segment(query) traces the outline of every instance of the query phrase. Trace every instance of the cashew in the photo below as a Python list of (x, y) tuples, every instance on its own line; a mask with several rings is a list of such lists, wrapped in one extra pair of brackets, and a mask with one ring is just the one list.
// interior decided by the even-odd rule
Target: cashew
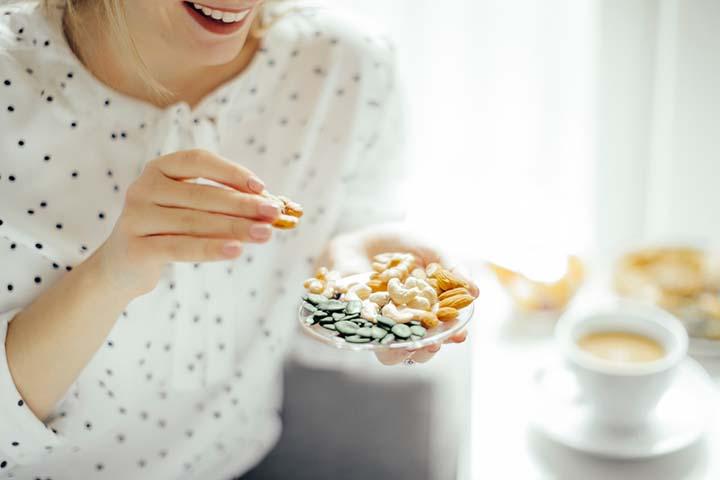
[(379, 316), (380, 307), (376, 304), (368, 300), (364, 300), (363, 305), (361, 311), (361, 316), (362, 318), (376, 324), (378, 314)]
[(439, 323), (439, 321), (434, 313), (426, 311), (405, 307), (399, 309), (392, 303), (388, 303), (382, 310), (382, 314), (394, 320), (399, 323), (407, 323), (412, 320), (416, 320), (421, 322), (425, 328), (435, 328)]
[(390, 294), (387, 292), (374, 292), (367, 298), (372, 302), (376, 304), (381, 307), (385, 306), (390, 300)]
[(416, 262), (415, 258), (412, 254), (394, 253), (386, 253), (374, 256), (373, 269), (377, 275), (375, 278), (383, 282), (388, 282), (391, 278), (396, 278), (403, 280), (408, 276), (410, 272), (414, 267)]
[(344, 295), (344, 300), (363, 300), (367, 299), (371, 292), (371, 288), (366, 285), (361, 283), (357, 283), (348, 287)]
[(388, 283), (388, 292), (393, 302), (397, 305), (402, 305), (407, 304), (414, 298), (420, 294), (420, 290), (416, 288), (407, 289), (398, 278), (393, 278)]
[(411, 308), (420, 310), (429, 311), (431, 310), (431, 304), (429, 300), (422, 296), (418, 295), (407, 302), (407, 306)]
[(314, 294), (319, 294), (323, 292), (325, 288), (323, 282), (316, 278), (310, 278), (305, 281), (304, 286), (308, 291)]
[(413, 312), (406, 309), (400, 311), (395, 304), (391, 302), (384, 306), (381, 311), (383, 315), (399, 323), (407, 323), (413, 320)]
[(410, 275), (415, 278), (423, 279), (423, 280), (427, 278), (427, 274), (423, 268), (418, 267), (413, 270), (412, 271)]
[(409, 288), (417, 288), (421, 292), (418, 294), (428, 300), (431, 305), (438, 302), (438, 298), (437, 293), (435, 290), (426, 280), (414, 277), (410, 277), (405, 281), (405, 286)]
[(341, 279), (339, 272), (335, 271), (330, 271), (325, 267), (321, 267), (316, 272), (315, 277), (307, 279), (304, 284), (305, 288), (312, 293), (316, 294), (320, 294), (328, 298), (332, 298), (341, 290), (337, 287)]

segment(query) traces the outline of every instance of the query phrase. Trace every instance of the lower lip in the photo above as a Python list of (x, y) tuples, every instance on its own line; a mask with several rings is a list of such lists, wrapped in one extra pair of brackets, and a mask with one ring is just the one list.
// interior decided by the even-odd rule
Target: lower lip
[(222, 35), (228, 35), (240, 30), (251, 15), (249, 13), (242, 21), (231, 23), (224, 23), (221, 21), (217, 21), (206, 16), (191, 4), (184, 2), (184, 6), (188, 12), (198, 24), (211, 33)]

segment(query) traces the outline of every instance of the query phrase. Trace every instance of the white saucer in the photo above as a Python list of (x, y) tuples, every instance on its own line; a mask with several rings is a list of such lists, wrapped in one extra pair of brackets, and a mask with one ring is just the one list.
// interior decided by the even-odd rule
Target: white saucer
[(647, 458), (667, 454), (690, 445), (701, 437), (710, 421), (717, 394), (714, 384), (703, 368), (693, 360), (687, 357), (680, 366), (674, 381), (660, 401), (655, 411), (643, 426), (630, 430), (616, 430), (596, 423), (579, 390), (573, 374), (558, 361), (546, 367), (538, 369), (533, 378), (537, 398), (533, 400), (535, 407), (531, 413), (531, 425), (540, 432), (559, 443), (577, 450), (603, 457), (616, 458)]

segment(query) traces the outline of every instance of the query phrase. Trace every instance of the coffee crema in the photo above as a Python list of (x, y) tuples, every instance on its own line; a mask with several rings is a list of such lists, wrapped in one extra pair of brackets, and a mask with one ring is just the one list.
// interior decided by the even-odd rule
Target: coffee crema
[(629, 332), (594, 332), (581, 337), (577, 342), (578, 346), (583, 350), (595, 356), (604, 360), (621, 363), (631, 363), (652, 362), (660, 359), (666, 354), (662, 345), (653, 339), (646, 336)]

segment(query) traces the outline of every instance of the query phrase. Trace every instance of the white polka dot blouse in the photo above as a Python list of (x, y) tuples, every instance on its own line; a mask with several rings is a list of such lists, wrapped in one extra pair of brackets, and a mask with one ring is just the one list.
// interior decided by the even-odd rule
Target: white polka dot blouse
[[(401, 210), (394, 199), (402, 168), (398, 153), (401, 119), (393, 48), (386, 38), (344, 14), (321, 8), (292, 9), (273, 24), (248, 68), (207, 96), (193, 109), (183, 102), (161, 109), (113, 91), (86, 70), (68, 46), (61, 29), (59, 10), (46, 10), (33, 1), (13, 1), (0, 4), (0, 340), (0, 478), (69, 480), (86, 479), (230, 479), (250, 469), (272, 448), (280, 433), (281, 367), (289, 342), (297, 333), (294, 314), (304, 279), (329, 239), (339, 232), (395, 218)], [(37, 418), (23, 401), (9, 372), (4, 346), (8, 322), (48, 287), (95, 251), (109, 235), (122, 210), (125, 191), (151, 158), (189, 148), (205, 148), (250, 168), (267, 184), (269, 190), (287, 195), (305, 205), (306, 214), (297, 230), (276, 233), (268, 245), (247, 245), (241, 258), (220, 263), (170, 263), (156, 288), (128, 304), (100, 348), (45, 422)]]

